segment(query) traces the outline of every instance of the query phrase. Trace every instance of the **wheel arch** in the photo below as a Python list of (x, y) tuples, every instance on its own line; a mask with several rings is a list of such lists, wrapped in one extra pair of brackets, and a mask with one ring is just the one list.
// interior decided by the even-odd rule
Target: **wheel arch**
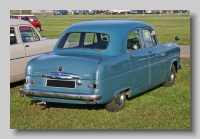
[(130, 97), (130, 87), (125, 87), (127, 88), (123, 88), (115, 91), (114, 95), (113, 93), (113, 99), (118, 93), (122, 92), (125, 92), (126, 96), (126, 97)]
[(170, 65), (170, 70), (172, 67), (172, 65), (174, 65), (177, 73), (178, 71), (178, 60), (177, 59), (173, 59)]

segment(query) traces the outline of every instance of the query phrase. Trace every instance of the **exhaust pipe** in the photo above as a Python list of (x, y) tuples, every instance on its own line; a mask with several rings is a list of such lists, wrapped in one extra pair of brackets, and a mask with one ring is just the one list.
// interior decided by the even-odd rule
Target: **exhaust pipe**
[(20, 94), (20, 98), (23, 98), (24, 96), (24, 94)]

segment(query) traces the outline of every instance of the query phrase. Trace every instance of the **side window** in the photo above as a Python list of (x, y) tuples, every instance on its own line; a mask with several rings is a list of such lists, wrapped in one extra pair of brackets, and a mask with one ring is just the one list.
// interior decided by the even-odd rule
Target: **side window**
[(22, 26), (20, 27), (20, 31), (21, 37), (23, 42), (32, 42), (39, 41), (40, 40), (38, 35), (32, 27), (26, 26)]
[(86, 45), (96, 43), (97, 43), (97, 37), (95, 33), (87, 33), (85, 34), (85, 38), (84, 45)]
[(142, 48), (140, 42), (139, 31), (137, 30), (130, 32), (127, 39), (127, 52), (134, 50), (136, 50)]
[(15, 28), (14, 27), (10, 27), (10, 44), (17, 44), (17, 40), (16, 37)]
[(29, 17), (30, 21), (36, 21), (36, 18), (33, 16), (31, 16)]
[(156, 45), (156, 43), (154, 35), (152, 36), (150, 31), (146, 29), (147, 30), (142, 30), (142, 34), (144, 41), (144, 45), (147, 49), (147, 47), (152, 47)]

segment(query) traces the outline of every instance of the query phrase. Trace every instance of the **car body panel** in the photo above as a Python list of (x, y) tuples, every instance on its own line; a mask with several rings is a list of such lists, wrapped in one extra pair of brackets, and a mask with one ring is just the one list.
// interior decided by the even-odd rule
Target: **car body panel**
[[(74, 24), (64, 30), (52, 52), (33, 59), (29, 62), (26, 68), (26, 78), (28, 82), (24, 84), (24, 87), (20, 89), (21, 93), (26, 95), (31, 98), (38, 100), (49, 102), (71, 103), (76, 104), (93, 104), (91, 103), (104, 104), (109, 103), (116, 95), (118, 93), (122, 91), (126, 91), (127, 96), (131, 97), (154, 87), (165, 82), (169, 75), (173, 63), (178, 67), (180, 63), (180, 49), (178, 45), (174, 43), (160, 44), (159, 43), (154, 33), (154, 28), (150, 25), (141, 21), (127, 20), (96, 20), (94, 21), (87, 21)], [(93, 44), (97, 44), (99, 40), (94, 43), (95, 35), (99, 34), (108, 35), (108, 40), (107, 46), (104, 50), (88, 49), (83, 49), (83, 45), (84, 38), (87, 33), (94, 33), (93, 40)], [(65, 43), (69, 41), (69, 36), (77, 32), (81, 32), (81, 37), (76, 37), (76, 39), (80, 39), (78, 46), (64, 48)], [(128, 46), (129, 40), (129, 36), (132, 40), (133, 35), (129, 35), (132, 33), (136, 33), (138, 41), (139, 48), (131, 44), (134, 47), (129, 50)], [(60, 87), (61, 81), (72, 81), (75, 85), (75, 87)], [(147, 38), (153, 38), (152, 46), (147, 45)], [(54, 85), (54, 87), (48, 85), (49, 80), (56, 80)], [(92, 99), (94, 94), (97, 99)], [(143, 30), (148, 30), (146, 34)], [(83, 97), (91, 98), (89, 100)], [(55, 85), (58, 80), (59, 84)], [(151, 33), (149, 37), (147, 33)], [(34, 83), (30, 82), (34, 79)], [(72, 94), (74, 94), (73, 99)]]

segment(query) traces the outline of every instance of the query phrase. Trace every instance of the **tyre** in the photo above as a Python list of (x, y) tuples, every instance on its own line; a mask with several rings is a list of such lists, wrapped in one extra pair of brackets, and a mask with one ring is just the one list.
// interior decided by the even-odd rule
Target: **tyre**
[(119, 92), (114, 98), (112, 101), (107, 104), (106, 105), (106, 110), (110, 112), (118, 112), (118, 111), (123, 109), (125, 105), (126, 96), (125, 92)]
[(36, 29), (38, 32), (42, 30), (41, 29), (38, 25), (36, 28)]
[(171, 68), (171, 71), (168, 78), (164, 84), (163, 85), (164, 87), (168, 87), (173, 85), (175, 81), (176, 74), (176, 70), (174, 64), (173, 64)]

